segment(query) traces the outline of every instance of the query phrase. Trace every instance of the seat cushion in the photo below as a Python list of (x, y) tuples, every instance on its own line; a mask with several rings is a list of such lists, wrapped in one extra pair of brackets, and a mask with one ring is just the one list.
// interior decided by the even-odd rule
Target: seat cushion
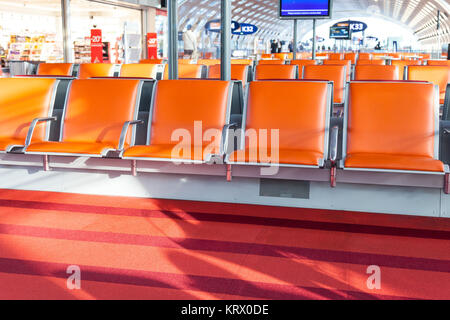
[(258, 163), (263, 164), (268, 164), (272, 163), (298, 165), (315, 166), (319, 166), (319, 161), (324, 157), (323, 153), (316, 152), (312, 151), (303, 150), (285, 149), (279, 149), (278, 159), (271, 159), (277, 155), (271, 153), (273, 152), (269, 149), (261, 155), (256, 148), (247, 148), (244, 150), (240, 150), (232, 153), (229, 159), (230, 162)]
[(25, 142), (23, 139), (9, 138), (4, 138), (0, 137), (0, 151), (5, 151), (11, 146), (22, 146), (26, 143)]
[(206, 161), (206, 157), (210, 154), (218, 154), (220, 150), (211, 150), (204, 147), (197, 147), (189, 145), (184, 146), (174, 145), (166, 145), (156, 144), (158, 145), (144, 146), (135, 146), (128, 149), (124, 151), (123, 157), (136, 158), (155, 158), (159, 159), (182, 160)]
[(102, 155), (105, 150), (117, 148), (117, 144), (115, 145), (111, 143), (102, 143), (80, 142), (42, 142), (40, 143), (33, 143), (27, 148), (26, 152), (35, 153), (50, 153), (73, 154)]
[(345, 161), (345, 167), (350, 168), (358, 168), (379, 169), (396, 170), (440, 172), (444, 172), (444, 164), (440, 161), (432, 158), (426, 157), (402, 155), (379, 154), (369, 153), (361, 153), (357, 154), (348, 154)]

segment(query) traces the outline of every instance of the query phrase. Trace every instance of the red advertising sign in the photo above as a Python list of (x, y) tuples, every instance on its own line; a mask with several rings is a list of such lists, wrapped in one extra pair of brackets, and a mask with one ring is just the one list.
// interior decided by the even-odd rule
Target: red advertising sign
[(148, 55), (148, 59), (155, 59), (158, 57), (157, 54), (157, 50), (158, 46), (157, 41), (157, 33), (147, 33), (147, 45)]
[(102, 31), (99, 29), (91, 29), (91, 36), (90, 40), (91, 44), (91, 62), (94, 63), (103, 63), (103, 52), (102, 35)]

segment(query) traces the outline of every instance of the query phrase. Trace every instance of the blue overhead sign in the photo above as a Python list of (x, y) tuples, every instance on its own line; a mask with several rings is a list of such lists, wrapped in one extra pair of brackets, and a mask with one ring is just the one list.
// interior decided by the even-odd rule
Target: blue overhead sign
[[(213, 32), (220, 33), (221, 29), (221, 21), (220, 19), (216, 19), (214, 20), (208, 21), (205, 26), (205, 29), (208, 31)], [(231, 24), (231, 28), (232, 32), (234, 32), (240, 28), (240, 24), (238, 22), (234, 21), (232, 21)]]
[(259, 30), (258, 29), (255, 25), (244, 23), (240, 23), (240, 27), (236, 30), (232, 31), (233, 34), (238, 35), (250, 35), (255, 33)]
[(341, 27), (348, 26), (350, 23), (351, 32), (353, 33), (362, 32), (366, 30), (368, 26), (367, 25), (366, 23), (360, 21), (356, 21), (350, 20), (349, 21), (345, 21), (339, 22), (332, 26), (333, 27)]

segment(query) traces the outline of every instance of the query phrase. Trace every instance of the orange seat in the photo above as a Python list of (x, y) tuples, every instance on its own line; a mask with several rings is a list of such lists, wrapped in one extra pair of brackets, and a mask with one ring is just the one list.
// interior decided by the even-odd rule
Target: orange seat
[(276, 59), (272, 59), (270, 60), (260, 60), (258, 61), (258, 65), (281, 65), (285, 64), (285, 62), (284, 60)]
[(347, 73), (346, 81), (350, 81), (351, 79), (351, 69), (352, 67), (351, 60), (324, 60), (323, 63), (325, 65), (341, 65), (346, 66), (346, 75)]
[(151, 78), (156, 79), (157, 65), (155, 64), (124, 64), (121, 66), (120, 77), (126, 77)]
[(383, 81), (394, 80), (400, 80), (399, 75), (399, 69), (397, 66), (375, 65), (357, 65), (355, 69), (355, 75), (354, 80), (379, 80)]
[(449, 66), (450, 68), (450, 60), (427, 60), (427, 65), (432, 66)]
[(292, 65), (297, 65), (299, 70), (299, 78), (302, 78), (302, 76), (304, 72), (304, 67), (308, 65), (315, 65), (317, 64), (316, 60), (313, 60), (310, 59), (306, 60), (291, 60), (290, 63)]
[[(249, 89), (245, 131), (246, 135), (245, 145), (242, 149), (232, 153), (227, 161), (231, 163), (254, 164), (273, 164), (317, 167), (321, 167), (328, 156), (328, 126), (331, 102), (329, 98), (332, 86), (327, 82), (295, 82), (273, 81), (251, 82)], [(276, 149), (272, 149), (272, 144), (275, 138), (273, 130), (278, 130), (279, 142)], [(266, 139), (258, 136), (263, 130), (271, 136)]]
[(349, 60), (352, 62), (350, 63), (354, 65), (356, 64), (357, 54), (355, 53), (345, 53), (344, 58), (344, 60)]
[(221, 60), (219, 59), (198, 59), (197, 62), (198, 65), (204, 65), (209, 66), (219, 64), (221, 63)]
[(372, 54), (368, 53), (359, 53), (358, 56), (358, 60), (372, 60)]
[(344, 58), (344, 54), (340, 53), (330, 53), (329, 56), (329, 60), (343, 60)]
[(289, 56), (289, 54), (287, 53), (275, 53), (274, 55), (274, 59), (284, 60), (288, 60)]
[[(24, 146), (30, 124), (35, 118), (43, 118), (51, 116), (56, 85), (58, 81), (54, 79), (38, 78), (0, 78), (0, 152), (8, 151), (12, 146)], [(42, 123), (37, 125), (34, 132), (33, 141), (42, 141), (46, 140), (49, 127), (49, 123)]]
[(244, 65), (253, 66), (253, 60), (251, 59), (231, 59), (231, 64), (233, 65), (235, 64), (240, 65)]
[(357, 61), (357, 65), (385, 65), (385, 60), (372, 60), (360, 59)]
[[(231, 65), (231, 79), (233, 80), (237, 80), (242, 81), (243, 86), (247, 85), (248, 73), (248, 65), (241, 65), (235, 64), (237, 65)], [(209, 67), (209, 71), (208, 78), (211, 79), (220, 79), (221, 73), (221, 65), (215, 65)]]
[(333, 81), (334, 90), (334, 95), (333, 102), (336, 104), (340, 104), (344, 103), (345, 97), (345, 87), (347, 75), (346, 69), (347, 67), (343, 65), (319, 65), (315, 66), (314, 65), (310, 66), (305, 66), (304, 71), (303, 79), (318, 80), (322, 80)]
[(407, 80), (428, 81), (434, 84), (439, 86), (440, 98), (440, 103), (443, 104), (445, 100), (445, 96), (447, 85), (450, 81), (450, 67), (444, 66), (409, 66), (408, 69)]
[(437, 133), (440, 128), (435, 126), (438, 122), (437, 109), (434, 86), (429, 83), (416, 83), (400, 82), (396, 83), (376, 82), (351, 82), (349, 90), (349, 97), (347, 117), (347, 130), (344, 134), (344, 141), (348, 141), (344, 150), (345, 168), (391, 171), (390, 170), (435, 172), (444, 173), (444, 164), (438, 160), (439, 137)]
[[(202, 71), (205, 65), (201, 64), (181, 64), (179, 65), (178, 66), (178, 78), (181, 79), (201, 79), (202, 77)], [(169, 66), (165, 64), (164, 78), (162, 79), (168, 79), (169, 77)]]
[(149, 144), (145, 146), (134, 146), (126, 150), (123, 154), (124, 158), (155, 160), (163, 161), (182, 160), (189, 162), (204, 162), (208, 160), (209, 155), (221, 153), (221, 137), (215, 136), (210, 142), (206, 136), (208, 130), (222, 133), (223, 127), (227, 124), (232, 92), (232, 83), (228, 81), (186, 80), (163, 80), (158, 82), (153, 110), (148, 138)]
[(71, 63), (40, 63), (38, 66), (37, 72), (36, 74), (42, 76), (40, 75), (51, 76), (72, 76), (73, 68), (73, 64)]
[(114, 74), (114, 64), (103, 64), (89, 63), (87, 64), (82, 64), (80, 65), (79, 74), (79, 79), (87, 79), (95, 77), (112, 77)]
[[(139, 90), (143, 82), (138, 80), (112, 79), (91, 79), (89, 80), (76, 80), (72, 82), (62, 125), (62, 136), (60, 142), (39, 142), (33, 143), (26, 149), (26, 153), (41, 154), (82, 155), (96, 157), (104, 156), (107, 152), (118, 148), (120, 137), (124, 123), (135, 119), (137, 112), (136, 108)], [(127, 147), (130, 143), (132, 133), (130, 129), (124, 142)]]
[(178, 62), (179, 65), (184, 64), (192, 64), (193, 60), (191, 59), (179, 59)]
[(261, 57), (261, 59), (272, 59), (273, 58), (273, 54), (262, 54)]
[(399, 79), (399, 80), (403, 80), (405, 75), (404, 73), (405, 69), (406, 66), (419, 65), (420, 65), (420, 61), (416, 60), (392, 60), (392, 65), (396, 66), (398, 67)]
[(297, 79), (297, 70), (298, 70), (296, 65), (257, 65), (255, 69), (255, 80), (268, 80), (279, 79), (288, 80)]
[(145, 64), (161, 64), (165, 63), (165, 59), (142, 59), (138, 62), (140, 63)]

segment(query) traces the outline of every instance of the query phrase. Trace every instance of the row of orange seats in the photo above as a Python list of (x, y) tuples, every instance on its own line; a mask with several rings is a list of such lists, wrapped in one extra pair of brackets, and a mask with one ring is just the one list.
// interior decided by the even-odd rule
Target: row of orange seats
[[(47, 135), (48, 127), (55, 119), (52, 113), (53, 93), (59, 80), (48, 78), (10, 78), (0, 80), (0, 119), (3, 124), (0, 128), (0, 150), (22, 156), (33, 155), (56, 156), (111, 158), (113, 154), (118, 159), (149, 161), (182, 162), (203, 164), (210, 163), (211, 159), (224, 160), (231, 176), (233, 166), (242, 164), (258, 166), (270, 165), (321, 169), (328, 163), (335, 164), (340, 160), (339, 168), (366, 171), (432, 174), (445, 174), (447, 169), (438, 158), (439, 135), (437, 135), (436, 91), (432, 83), (390, 82), (352, 82), (349, 87), (349, 99), (341, 159), (336, 158), (337, 148), (336, 140), (338, 127), (331, 127), (331, 94), (333, 87), (329, 81), (256, 81), (249, 85), (248, 101), (242, 128), (244, 135), (251, 130), (254, 139), (248, 139), (231, 149), (223, 145), (224, 141), (235, 141), (229, 138), (231, 124), (230, 105), (234, 82), (228, 81), (192, 80), (163, 80), (150, 87), (144, 87), (145, 80), (117, 79), (71, 80), (62, 118), (59, 139), (50, 141)], [(219, 133), (218, 137), (196, 141), (183, 141), (181, 151), (179, 141), (173, 141), (173, 133), (181, 129), (192, 136), (206, 137), (212, 129)], [(153, 103), (147, 124), (138, 118), (143, 94), (152, 95), (154, 91)], [(267, 147), (267, 140), (260, 135), (276, 130), (278, 138), (277, 144)], [(136, 129), (143, 126), (146, 138), (142, 144), (137, 142)]]

